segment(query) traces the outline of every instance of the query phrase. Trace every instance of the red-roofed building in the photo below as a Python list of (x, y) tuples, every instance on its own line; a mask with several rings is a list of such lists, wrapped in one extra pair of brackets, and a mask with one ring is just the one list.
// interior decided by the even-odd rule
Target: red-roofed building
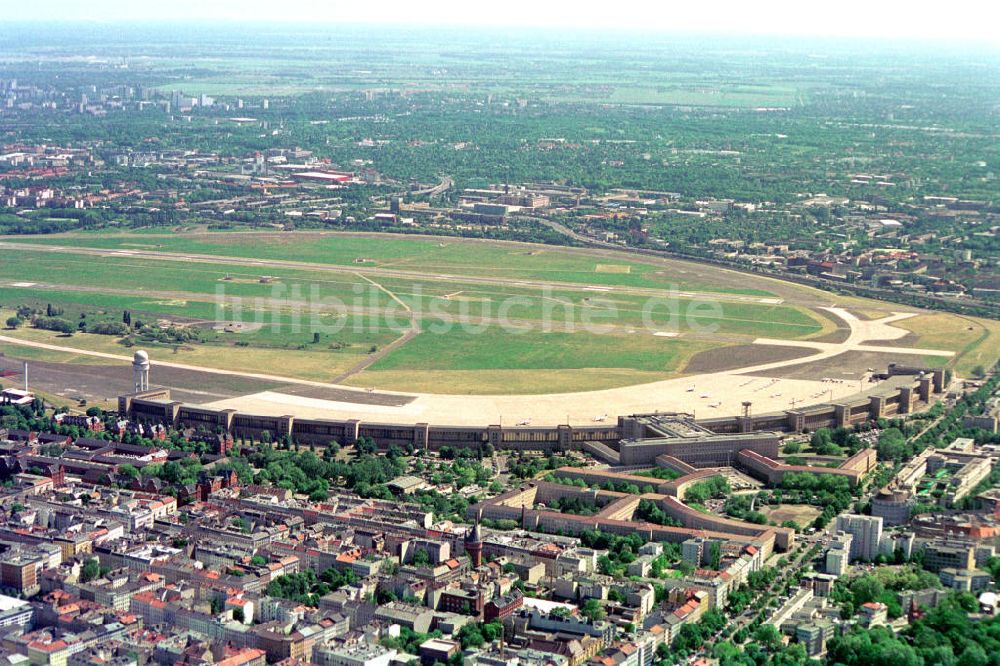
[(868, 627), (883, 625), (887, 623), (887, 606), (879, 602), (867, 602), (861, 606), (859, 621), (863, 626)]

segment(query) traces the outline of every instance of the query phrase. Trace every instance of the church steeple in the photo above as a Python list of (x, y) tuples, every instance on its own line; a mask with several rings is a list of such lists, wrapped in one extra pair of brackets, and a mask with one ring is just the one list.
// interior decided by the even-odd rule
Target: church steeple
[(479, 568), (482, 564), (482, 553), (483, 547), (481, 531), (481, 510), (477, 514), (475, 523), (465, 536), (465, 548), (469, 555), (474, 568)]

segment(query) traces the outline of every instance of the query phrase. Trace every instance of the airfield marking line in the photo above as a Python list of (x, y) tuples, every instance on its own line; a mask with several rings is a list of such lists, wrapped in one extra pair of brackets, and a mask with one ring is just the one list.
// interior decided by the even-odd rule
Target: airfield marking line
[(386, 294), (397, 303), (404, 308), (404, 310), (412, 314), (412, 310), (409, 305), (399, 298), (396, 294), (377, 282), (358, 272), (353, 273), (358, 277), (374, 286)]
[(420, 333), (419, 327), (414, 328), (412, 327), (408, 329), (399, 337), (375, 352), (369, 355), (340, 374), (331, 379), (331, 384), (337, 385), (341, 384), (348, 379), (366, 370), (372, 365), (387, 355), (414, 338)]

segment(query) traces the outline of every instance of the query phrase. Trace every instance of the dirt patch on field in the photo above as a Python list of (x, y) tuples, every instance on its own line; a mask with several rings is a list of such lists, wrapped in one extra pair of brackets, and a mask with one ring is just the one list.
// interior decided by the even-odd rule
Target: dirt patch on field
[(811, 341), (838, 344), (845, 342), (848, 338), (850, 334), (850, 329), (845, 327), (839, 327), (836, 329), (816, 337), (807, 338)]
[(148, 302), (149, 304), (162, 306), (173, 307), (183, 307), (187, 306), (188, 302), (187, 300), (177, 299), (169, 299), (171, 300), (152, 301)]
[(262, 330), (266, 326), (262, 323), (246, 322), (232, 322), (228, 323), (218, 323), (211, 326), (212, 330), (238, 334), (256, 332)]
[[(850, 337), (850, 329), (841, 318), (821, 309), (811, 308), (810, 314), (823, 320), (825, 323), (826, 332), (818, 336), (807, 338), (810, 340), (819, 342), (839, 344), (844, 342)], [(832, 323), (833, 329), (827, 327)]]
[(728, 371), (761, 364), (800, 358), (815, 353), (812, 349), (766, 345), (747, 344), (704, 350), (694, 355), (684, 369), (684, 374), (695, 374)]
[(819, 508), (809, 505), (781, 505), (776, 507), (762, 508), (762, 512), (766, 515), (769, 521), (779, 524), (790, 520), (795, 522), (802, 527), (807, 527), (822, 512)]

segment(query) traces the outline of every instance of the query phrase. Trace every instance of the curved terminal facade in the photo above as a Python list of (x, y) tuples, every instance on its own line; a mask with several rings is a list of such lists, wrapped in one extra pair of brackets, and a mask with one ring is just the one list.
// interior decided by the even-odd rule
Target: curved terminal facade
[(295, 442), (322, 446), (334, 441), (347, 446), (365, 437), (386, 448), (395, 445), (437, 450), (443, 448), (484, 448), (487, 444), (496, 450), (549, 451), (581, 450), (610, 465), (652, 465), (662, 456), (696, 468), (733, 465), (740, 450), (750, 450), (771, 458), (776, 457), (782, 433), (799, 433), (825, 427), (845, 427), (879, 418), (906, 414), (928, 405), (944, 388), (944, 371), (890, 366), (886, 374), (904, 380), (891, 389), (860, 395), (855, 399), (772, 413), (696, 419), (690, 415), (665, 413), (619, 416), (614, 423), (580, 426), (573, 425), (541, 426), (459, 426), (422, 423), (406, 424), (369, 422), (356, 419), (343, 420), (300, 418), (293, 414), (278, 416), (251, 414), (232, 409), (219, 409), (173, 401), (169, 389), (149, 389), (118, 397), (118, 411), (122, 417), (141, 424), (193, 428), (229, 434), (236, 438), (258, 441), (265, 432), (275, 439), (291, 438)]

